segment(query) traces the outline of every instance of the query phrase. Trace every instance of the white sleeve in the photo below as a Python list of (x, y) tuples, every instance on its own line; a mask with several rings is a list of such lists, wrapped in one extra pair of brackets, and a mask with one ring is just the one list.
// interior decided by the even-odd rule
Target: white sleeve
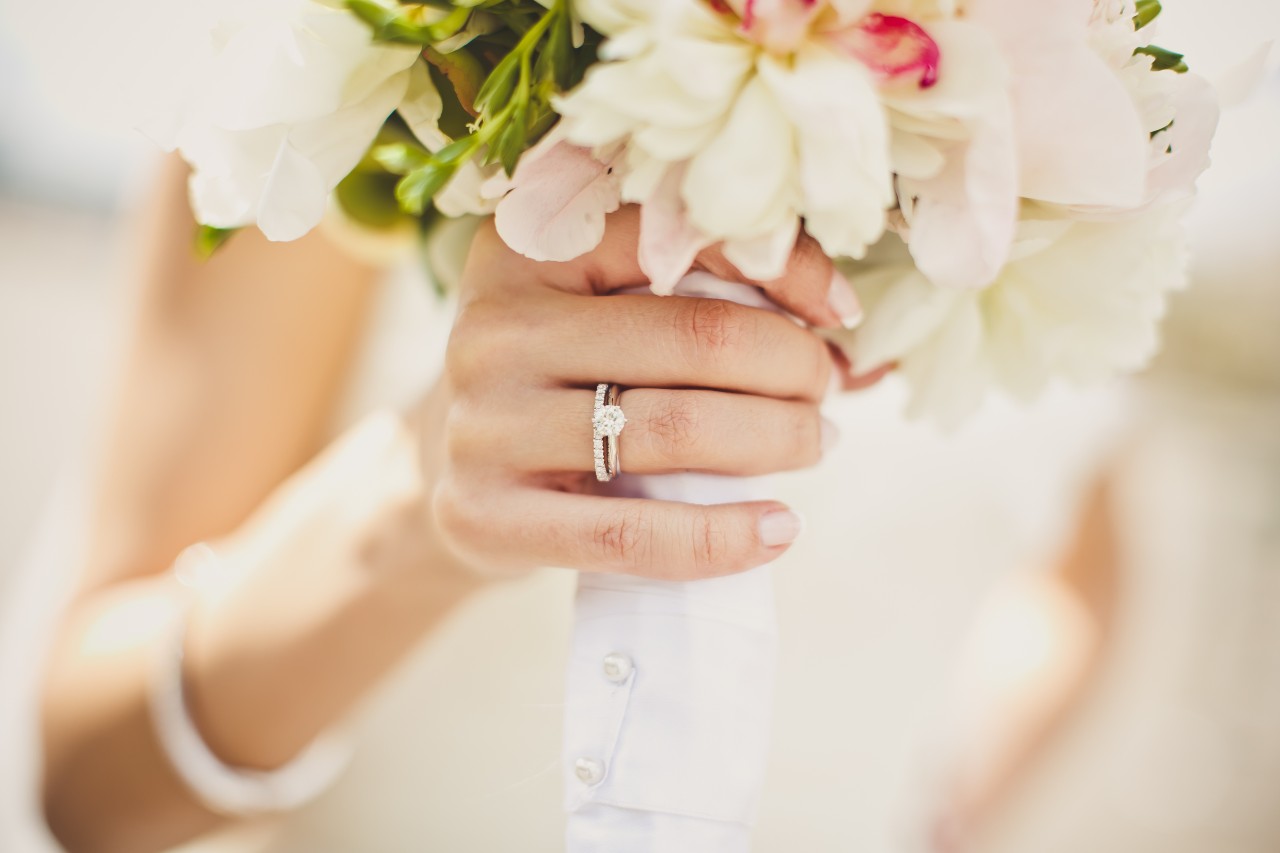
[[(564, 750), (567, 853), (746, 853), (764, 779), (772, 712), (777, 640), (771, 568), (765, 566), (736, 576), (681, 583), (612, 575), (584, 574), (579, 577), (566, 686)], [(706, 505), (767, 497), (764, 480), (688, 474), (653, 477), (625, 477), (627, 492)], [(761, 304), (756, 291), (705, 278), (680, 291)], [(625, 431), (621, 443), (625, 467)]]
[(737, 576), (681, 584), (617, 576), (582, 575), (579, 581), (565, 711), (566, 798), (569, 851), (745, 851), (763, 782), (771, 720), (776, 644), (771, 569), (764, 567)]

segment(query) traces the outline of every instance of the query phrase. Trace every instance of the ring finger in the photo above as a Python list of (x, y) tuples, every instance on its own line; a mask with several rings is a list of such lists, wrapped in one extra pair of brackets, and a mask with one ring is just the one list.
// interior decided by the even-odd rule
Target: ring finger
[[(837, 438), (834, 426), (822, 417), (814, 404), (725, 392), (636, 388), (624, 390), (619, 403), (627, 419), (625, 428), (618, 438), (621, 470), (626, 473), (647, 474), (694, 471), (747, 476), (808, 467), (816, 463)], [(511, 444), (503, 462), (529, 472), (593, 472), (593, 436), (591, 422), (594, 393), (586, 390), (554, 390), (532, 394), (524, 405), (504, 407), (503, 413), (494, 417), (486, 431), (521, 437)], [(477, 433), (476, 448), (487, 446), (483, 437)]]

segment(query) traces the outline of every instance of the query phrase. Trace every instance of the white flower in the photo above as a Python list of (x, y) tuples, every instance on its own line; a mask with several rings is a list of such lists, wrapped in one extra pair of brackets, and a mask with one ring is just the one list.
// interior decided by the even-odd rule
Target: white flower
[(1127, 91), (1150, 141), (1147, 146), (1146, 186), (1144, 195), (1134, 204), (1105, 206), (1073, 205), (1074, 215), (1095, 218), (1115, 218), (1151, 205), (1188, 197), (1193, 194), (1196, 180), (1209, 164), (1209, 147), (1217, 125), (1219, 110), (1217, 98), (1207, 81), (1193, 74), (1153, 69), (1154, 58), (1134, 51), (1148, 42), (1155, 33), (1155, 25), (1136, 29), (1134, 0), (1097, 0), (1089, 29), (1091, 45)]
[(256, 224), (270, 240), (292, 240), (303, 235), (322, 220), (330, 192), (355, 166), (408, 88), (410, 68), (419, 54), (413, 47), (373, 44), (368, 28), (348, 12), (314, 0), (229, 0), (209, 10), (213, 25), (203, 60), (193, 67), (189, 89), (182, 92), (178, 110), (165, 121), (150, 122), (150, 132), (168, 149), (177, 148), (192, 167), (191, 200), (196, 217), (205, 224), (226, 228)]
[[(557, 103), (569, 141), (598, 150), (622, 141), (628, 145), (621, 187), (623, 200), (645, 202), (662, 190), (665, 208), (691, 225), (664, 223), (663, 232), (691, 233), (703, 245), (723, 241), (726, 256), (749, 276), (767, 280), (782, 274), (803, 215), (809, 230), (828, 254), (858, 257), (883, 233), (886, 209), (893, 204), (887, 121), (871, 70), (820, 40), (804, 37), (777, 53), (745, 31), (738, 17), (690, 0), (586, 0), (578, 5), (584, 20), (610, 38), (601, 50), (605, 62), (591, 70), (583, 84)], [(683, 244), (678, 252), (653, 260), (660, 269), (647, 269), (656, 289), (667, 292), (684, 271), (678, 261), (697, 247)]]
[(1165, 205), (1120, 222), (1073, 221), (1056, 217), (1051, 209), (1030, 205), (1020, 225), (1013, 257), (992, 285), (980, 290), (942, 289), (931, 284), (901, 251), (869, 272), (852, 271), (852, 277), (867, 310), (867, 318), (852, 340), (852, 357), (862, 370), (895, 361), (912, 392), (911, 412), (953, 426), (978, 406), (988, 388), (996, 384), (1023, 401), (1036, 397), (1055, 376), (1083, 385), (1142, 367), (1155, 352), (1168, 292), (1186, 284), (1186, 251), (1178, 222), (1183, 205)]

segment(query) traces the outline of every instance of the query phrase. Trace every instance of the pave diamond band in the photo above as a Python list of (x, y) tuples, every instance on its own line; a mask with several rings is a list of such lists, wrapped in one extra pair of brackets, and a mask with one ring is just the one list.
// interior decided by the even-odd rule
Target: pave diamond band
[(626, 424), (626, 418), (619, 404), (620, 390), (616, 384), (602, 383), (597, 386), (592, 417), (593, 447), (595, 476), (599, 482), (608, 482), (619, 473), (618, 437)]

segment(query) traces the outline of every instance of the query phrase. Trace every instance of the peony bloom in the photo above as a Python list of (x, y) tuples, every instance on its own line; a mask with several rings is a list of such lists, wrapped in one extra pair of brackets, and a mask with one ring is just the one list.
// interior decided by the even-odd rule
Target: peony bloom
[(210, 10), (213, 25), (202, 61), (195, 63), (178, 111), (160, 121), (152, 121), (147, 129), (166, 149), (177, 149), (193, 168), (190, 187), (193, 210), (200, 222), (225, 229), (256, 223), (268, 239), (285, 241), (299, 238), (322, 220), (330, 192), (356, 165), (409, 87), (409, 69), (420, 55), (414, 47), (373, 44), (368, 28), (347, 11), (312, 0), (233, 0)]
[(862, 257), (884, 231), (887, 210), (894, 205), (888, 116), (878, 90), (884, 82), (931, 86), (937, 71), (936, 47), (924, 32), (906, 22), (820, 0), (751, 0), (701, 3), (688, 0), (586, 0), (578, 5), (584, 20), (610, 38), (602, 48), (603, 64), (592, 69), (583, 84), (558, 102), (567, 141), (598, 151), (625, 141), (625, 162), (616, 171), (622, 199), (646, 205), (640, 257), (657, 291), (668, 292), (702, 246), (723, 241), (726, 256), (748, 275), (765, 281), (781, 275), (802, 221), (830, 256)]
[(868, 312), (850, 347), (855, 364), (869, 366), (896, 361), (913, 394), (909, 412), (953, 425), (975, 410), (992, 384), (1025, 401), (1037, 396), (1055, 376), (1083, 385), (1142, 367), (1158, 348), (1158, 329), (1169, 291), (1181, 288), (1186, 282), (1186, 251), (1178, 222), (1184, 205), (1164, 205), (1119, 222), (1075, 221), (1061, 218), (1049, 206), (1027, 205), (1011, 258), (994, 283), (981, 290), (938, 289), (913, 267), (901, 245), (882, 247), (886, 255), (872, 269), (850, 273)]

